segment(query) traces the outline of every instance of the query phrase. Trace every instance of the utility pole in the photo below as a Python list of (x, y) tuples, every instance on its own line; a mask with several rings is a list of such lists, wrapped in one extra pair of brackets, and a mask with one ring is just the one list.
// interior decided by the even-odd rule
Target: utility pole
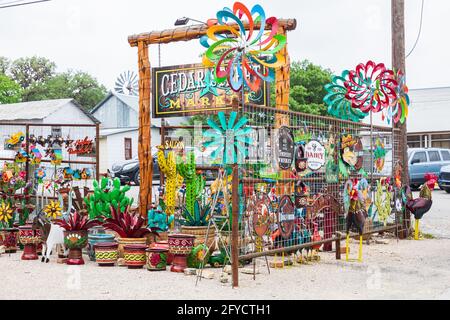
[[(392, 21), (391, 25), (392, 29), (392, 63), (393, 69), (402, 71), (405, 76), (406, 75), (405, 50), (405, 27), (404, 23), (405, 19), (404, 14), (404, 0), (391, 0), (391, 4), (392, 10), (391, 9)], [(409, 185), (409, 172), (407, 154), (407, 119), (403, 124), (399, 123), (393, 125), (400, 130), (397, 134), (399, 135), (399, 141), (397, 149), (395, 151), (398, 155), (398, 157), (403, 169), (402, 178), (403, 185)], [(400, 238), (405, 238), (408, 236), (410, 227), (410, 213), (406, 211), (403, 221), (402, 232), (398, 233)]]

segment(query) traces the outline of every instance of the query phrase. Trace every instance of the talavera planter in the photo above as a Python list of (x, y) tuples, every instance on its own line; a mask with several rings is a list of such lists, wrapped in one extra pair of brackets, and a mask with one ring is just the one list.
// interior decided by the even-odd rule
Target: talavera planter
[(5, 247), (5, 253), (16, 253), (18, 249), (18, 247), (17, 249), (19, 229), (17, 228), (6, 228), (0, 230), (1, 235), (2, 243)]
[(69, 249), (69, 253), (67, 263), (69, 265), (83, 265), (85, 264), (84, 260), (82, 256), (82, 249), (86, 247), (88, 243), (88, 234), (86, 230), (79, 231), (64, 231), (64, 242), (65, 246)]
[(150, 248), (146, 250), (147, 260), (146, 258), (147, 263), (146, 266), (149, 271), (166, 271), (168, 256), (168, 250), (166, 249), (154, 248)]
[(169, 252), (174, 255), (173, 264), (172, 262), (171, 272), (175, 272), (182, 273), (187, 266), (187, 262), (186, 260), (193, 247), (194, 243), (195, 237), (194, 235), (179, 234), (172, 234), (168, 236), (169, 248)]
[(38, 260), (37, 247), (40, 242), (41, 244), (41, 235), (39, 229), (33, 231), (31, 223), (20, 227), (19, 228), (19, 240), (22, 245), (24, 245), (24, 250), (21, 259), (24, 260)]
[(97, 243), (94, 245), (95, 255), (95, 259), (99, 266), (113, 266), (116, 264), (118, 257), (118, 244), (114, 242), (99, 242), (101, 243)]
[(125, 265), (130, 269), (138, 269), (143, 267), (146, 263), (146, 253), (147, 245), (137, 244), (133, 245), (125, 245), (124, 248), (124, 255)]

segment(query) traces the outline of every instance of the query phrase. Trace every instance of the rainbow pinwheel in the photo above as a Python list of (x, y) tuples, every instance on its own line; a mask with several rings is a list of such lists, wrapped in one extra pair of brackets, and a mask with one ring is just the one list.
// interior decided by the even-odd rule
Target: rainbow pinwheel
[(248, 150), (247, 145), (253, 143), (251, 136), (253, 129), (249, 127), (245, 127), (248, 121), (246, 117), (243, 117), (237, 120), (237, 112), (231, 112), (228, 121), (227, 120), (224, 112), (218, 112), (219, 124), (210, 118), (209, 118), (207, 122), (211, 129), (211, 130), (205, 132), (203, 137), (211, 138), (211, 140), (204, 143), (204, 147), (217, 147), (211, 154), (212, 159), (222, 159), (223, 164), (236, 164), (240, 160), (244, 159), (248, 154)]
[(358, 122), (367, 116), (367, 113), (362, 112), (358, 109), (352, 108), (352, 103), (346, 98), (347, 90), (345, 86), (345, 82), (349, 80), (349, 71), (343, 71), (341, 76), (332, 76), (332, 82), (324, 86), (327, 93), (323, 100), (328, 107), (328, 113), (336, 118)]
[[(265, 11), (260, 5), (255, 5), (250, 11), (243, 3), (235, 2), (232, 8), (225, 8), (217, 13), (218, 24), (210, 27), (205, 35), (199, 41), (207, 50), (203, 57), (203, 64), (207, 67), (215, 67), (215, 79), (219, 84), (227, 81), (232, 90), (237, 92), (246, 87), (255, 92), (260, 86), (261, 80), (271, 82), (275, 79), (274, 69), (283, 66), (286, 61), (281, 51), (286, 44), (286, 36), (278, 34), (278, 19), (274, 17), (266, 18)], [(265, 28), (271, 28), (266, 33)], [(248, 31), (244, 24), (248, 24)]]
[(361, 110), (362, 112), (367, 113), (370, 111), (379, 112), (386, 108), (388, 108), (391, 103), (397, 99), (397, 83), (394, 72), (387, 69), (383, 63), (377, 64), (372, 61), (370, 61), (365, 64), (362, 63), (357, 66), (355, 71), (350, 71), (348, 80), (344, 83), (347, 90), (346, 98), (351, 101), (353, 107)]
[(396, 99), (389, 107), (386, 115), (387, 121), (390, 125), (391, 119), (396, 125), (399, 121), (402, 125), (404, 123), (408, 115), (408, 109), (410, 101), (408, 94), (408, 88), (406, 84), (406, 80), (404, 75), (399, 69), (396, 74), (397, 87), (396, 90)]

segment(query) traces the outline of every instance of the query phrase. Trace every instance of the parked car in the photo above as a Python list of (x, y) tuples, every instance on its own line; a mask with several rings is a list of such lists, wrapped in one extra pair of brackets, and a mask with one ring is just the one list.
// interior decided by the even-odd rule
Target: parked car
[(416, 189), (420, 187), (425, 181), (425, 173), (432, 173), (439, 176), (442, 167), (450, 165), (450, 149), (434, 148), (413, 148), (408, 150), (408, 161), (409, 167), (410, 185), (412, 189)]
[(450, 193), (450, 165), (446, 166), (443, 166), (440, 171), (438, 182), (440, 188), (448, 193)]
[[(133, 158), (135, 159), (125, 161), (112, 166), (111, 175), (113, 178), (118, 177), (122, 184), (132, 182), (139, 187), (140, 181), (139, 162), (138, 158)], [(156, 156), (154, 156), (153, 161), (153, 185), (160, 185), (160, 169), (158, 164), (156, 160)], [(206, 179), (207, 185), (210, 185), (213, 180), (217, 179), (217, 170), (207, 170), (202, 173)]]
[[(113, 178), (118, 177), (122, 184), (132, 182), (139, 187), (140, 183), (139, 160), (136, 156), (136, 158), (112, 165), (111, 175)], [(153, 159), (153, 184), (159, 184), (160, 176), (160, 171), (155, 156)]]

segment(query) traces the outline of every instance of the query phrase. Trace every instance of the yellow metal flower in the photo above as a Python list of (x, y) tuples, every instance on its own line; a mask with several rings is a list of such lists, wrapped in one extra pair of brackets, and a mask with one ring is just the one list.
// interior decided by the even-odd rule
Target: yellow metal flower
[(8, 203), (7, 205), (3, 200), (0, 206), (0, 222), (2, 222), (2, 221), (6, 223), (10, 221), (12, 218), (13, 210)]
[(43, 211), (46, 213), (47, 217), (52, 219), (56, 219), (62, 216), (62, 209), (59, 202), (55, 201), (49, 201), (51, 202), (47, 205)]

